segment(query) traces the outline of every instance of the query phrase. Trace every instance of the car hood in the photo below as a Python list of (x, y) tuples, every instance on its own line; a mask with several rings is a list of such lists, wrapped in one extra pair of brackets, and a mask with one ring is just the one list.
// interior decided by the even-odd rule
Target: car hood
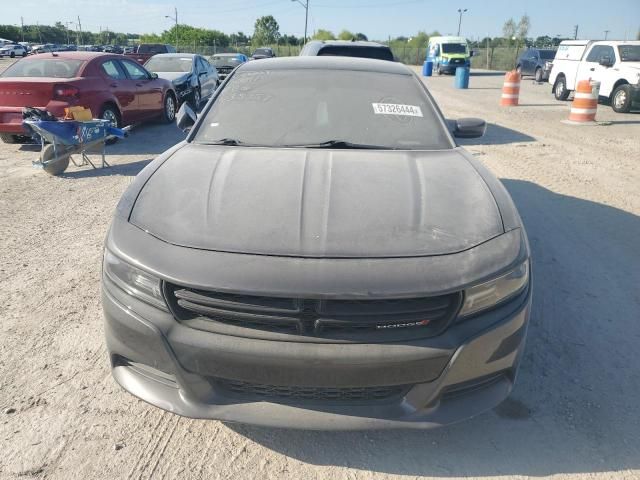
[(422, 151), (290, 149), (227, 147), (186, 144), (161, 165), (142, 188), (130, 214), (129, 221), (157, 238), (176, 245), (207, 250), (279, 256), (324, 257), (400, 257), (439, 255), (463, 251), (504, 233), (500, 212), (488, 186), (459, 149), (440, 151)]
[(190, 74), (191, 73), (185, 72), (155, 72), (160, 78), (165, 79), (171, 81), (175, 83), (180, 83), (187, 80)]

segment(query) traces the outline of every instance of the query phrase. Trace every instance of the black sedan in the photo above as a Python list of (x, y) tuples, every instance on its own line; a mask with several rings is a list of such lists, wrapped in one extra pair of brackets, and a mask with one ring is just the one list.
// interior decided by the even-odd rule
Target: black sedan
[(220, 81), (224, 81), (229, 74), (238, 66), (249, 60), (244, 54), (238, 53), (221, 53), (213, 55), (210, 59), (215, 68), (217, 69)]
[(527, 75), (533, 76), (537, 82), (542, 82), (548, 80), (551, 69), (551, 63), (555, 56), (556, 52), (555, 50), (547, 49), (529, 48), (522, 53), (519, 57), (516, 64), (516, 69), (522, 76)]
[(220, 82), (216, 68), (209, 63), (205, 58), (196, 54), (168, 53), (153, 55), (144, 65), (146, 69), (157, 74), (161, 78), (167, 79), (173, 83), (179, 102), (189, 101), (195, 109), (199, 106), (202, 100), (210, 97), (215, 91)]
[(266, 48), (259, 48), (254, 51), (251, 56), (251, 60), (255, 60), (276, 57), (276, 55), (272, 48), (268, 48), (264, 47)]
[[(161, 155), (138, 175), (120, 201), (105, 243), (102, 280), (106, 338), (114, 378), (128, 391), (154, 405), (184, 416), (306, 429), (427, 428), (458, 421), (494, 407), (511, 392), (524, 347), (531, 302), (529, 245), (521, 220), (505, 188), (478, 160), (457, 145), (434, 101), (421, 80), (404, 65), (387, 61), (338, 57), (291, 57), (246, 63), (237, 68), (195, 122), (186, 140)], [(452, 134), (463, 137), (482, 136), (486, 125), (479, 119), (459, 119)], [(177, 124), (188, 129), (195, 114), (184, 104)]]

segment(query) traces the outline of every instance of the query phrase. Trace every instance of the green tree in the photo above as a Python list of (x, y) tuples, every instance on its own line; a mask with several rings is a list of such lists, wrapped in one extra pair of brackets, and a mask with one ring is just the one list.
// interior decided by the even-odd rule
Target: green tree
[(517, 26), (516, 31), (517, 36), (520, 40), (525, 39), (530, 29), (531, 24), (529, 15), (523, 15), (520, 19)]
[(263, 16), (257, 19), (254, 26), (254, 32), (251, 43), (254, 47), (258, 47), (266, 45), (270, 45), (276, 43), (280, 37), (279, 26), (277, 22), (273, 16), (269, 15), (267, 16)]
[(248, 45), (250, 42), (250, 38), (247, 36), (242, 32), (236, 32), (238, 33), (233, 33), (229, 35), (229, 40), (230, 44), (236, 46), (234, 45), (243, 46)]
[(503, 27), (502, 32), (503, 30), (503, 36), (508, 39), (512, 39), (515, 35), (517, 30), (517, 26), (513, 18), (509, 18), (504, 24)]
[(350, 41), (356, 39), (355, 34), (345, 29), (343, 29), (338, 35), (338, 39), (341, 40), (345, 40)]
[(330, 31), (322, 29), (320, 29), (315, 32), (315, 34), (312, 38), (312, 39), (325, 41), (328, 40), (335, 40), (335, 38), (334, 34)]

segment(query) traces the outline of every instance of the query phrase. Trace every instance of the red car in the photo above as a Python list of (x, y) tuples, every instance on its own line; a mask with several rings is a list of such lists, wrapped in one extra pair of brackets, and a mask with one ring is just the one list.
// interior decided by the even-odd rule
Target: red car
[(177, 107), (176, 95), (171, 83), (150, 72), (133, 60), (119, 55), (94, 52), (57, 52), (35, 55), (22, 59), (9, 66), (0, 76), (0, 136), (5, 143), (17, 143), (28, 133), (22, 127), (22, 107), (29, 106), (47, 110), (56, 117), (63, 117), (65, 107), (82, 106), (90, 108), (95, 118), (109, 119), (116, 127), (158, 118), (169, 123), (174, 120)]

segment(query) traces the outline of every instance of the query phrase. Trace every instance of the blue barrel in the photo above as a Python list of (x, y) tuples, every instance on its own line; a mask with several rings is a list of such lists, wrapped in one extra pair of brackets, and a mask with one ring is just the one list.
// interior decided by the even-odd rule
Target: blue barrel
[(428, 60), (424, 62), (423, 66), (423, 70), (422, 72), (423, 76), (432, 76), (433, 68), (433, 61), (429, 60)]
[(470, 67), (457, 67), (455, 75), (455, 88), (464, 89), (468, 88), (469, 83)]

